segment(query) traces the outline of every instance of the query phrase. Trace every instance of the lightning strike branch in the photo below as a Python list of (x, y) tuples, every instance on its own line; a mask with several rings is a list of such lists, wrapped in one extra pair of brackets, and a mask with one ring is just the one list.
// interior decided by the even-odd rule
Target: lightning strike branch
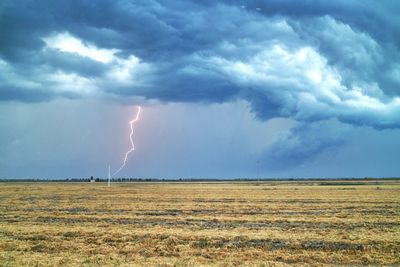
[(138, 106), (138, 110), (135, 118), (129, 122), (131, 131), (129, 136), (130, 140), (131, 147), (130, 148), (125, 154), (123, 162), (120, 168), (112, 174), (112, 178), (114, 176), (122, 170), (125, 166), (127, 162), (129, 154), (135, 150), (135, 146), (133, 141), (133, 137), (134, 127), (133, 128), (134, 123), (138, 121), (140, 116), (141, 108), (141, 106)]

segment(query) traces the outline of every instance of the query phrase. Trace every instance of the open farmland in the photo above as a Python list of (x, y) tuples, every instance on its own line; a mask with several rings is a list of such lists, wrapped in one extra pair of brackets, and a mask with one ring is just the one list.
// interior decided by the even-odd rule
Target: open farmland
[(395, 180), (361, 182), (347, 181), (278, 182), (140, 183), (112, 184), (111, 188), (102, 183), (0, 183), (0, 266), (178, 266), (235, 266), (336, 265), (400, 265), (400, 182)]

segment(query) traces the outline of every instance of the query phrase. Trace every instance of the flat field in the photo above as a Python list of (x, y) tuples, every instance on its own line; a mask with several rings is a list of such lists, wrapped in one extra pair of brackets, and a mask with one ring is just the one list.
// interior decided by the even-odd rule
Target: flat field
[(297, 182), (216, 182), (202, 183), (198, 182), (170, 183), (115, 183), (108, 187), (103, 183), (0, 183), (0, 266), (241, 266), (262, 266), (311, 265), (315, 266), (360, 265), (400, 265), (400, 181), (319, 181)]

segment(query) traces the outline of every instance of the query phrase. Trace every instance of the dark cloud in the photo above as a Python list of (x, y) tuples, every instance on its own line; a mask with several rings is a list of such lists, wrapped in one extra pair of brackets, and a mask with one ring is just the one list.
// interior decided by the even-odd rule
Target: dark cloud
[(282, 135), (268, 150), (263, 156), (263, 166), (270, 170), (280, 170), (298, 166), (314, 158), (322, 152), (328, 149), (333, 152), (346, 142), (353, 133), (351, 126), (346, 125), (334, 120), (328, 120), (305, 124), (301, 123), (292, 128), (290, 131)]
[(0, 101), (11, 101), (32, 102), (37, 102), (48, 101), (50, 100), (55, 96), (44, 90), (28, 90), (24, 89), (22, 90), (18, 87), (11, 87), (2, 86), (1, 91), (0, 97)]
[(40, 65), (48, 65), (51, 69), (56, 71), (58, 70), (63, 71), (67, 73), (75, 73), (81, 75), (85, 77), (98, 77), (104, 74), (108, 69), (107, 65), (96, 61), (89, 58), (82, 57), (78, 55), (64, 52), (59, 52), (52, 50), (47, 50), (42, 53), (42, 56), (37, 64)]

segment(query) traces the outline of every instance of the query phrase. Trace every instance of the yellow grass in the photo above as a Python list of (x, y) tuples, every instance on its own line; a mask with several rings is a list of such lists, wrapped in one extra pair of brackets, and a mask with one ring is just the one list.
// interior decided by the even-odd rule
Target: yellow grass
[(110, 188), (102, 183), (0, 183), (0, 266), (235, 266), (338, 265), (400, 265), (400, 182), (386, 180), (382, 185), (372, 182), (357, 184), (342, 181), (335, 184), (320, 185), (321, 182), (292, 182), (182, 183), (139, 183), (113, 184)]

